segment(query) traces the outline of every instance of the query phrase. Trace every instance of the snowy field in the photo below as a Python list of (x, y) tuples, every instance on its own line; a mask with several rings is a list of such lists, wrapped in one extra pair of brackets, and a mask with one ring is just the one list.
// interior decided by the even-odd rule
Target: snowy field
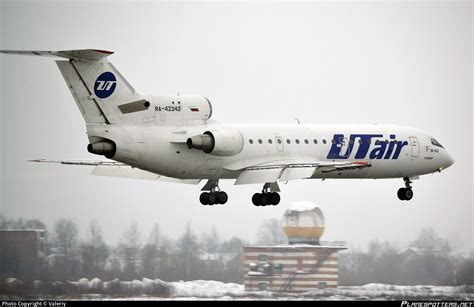
[(207, 300), (211, 299), (224, 300), (286, 300), (290, 299), (295, 300), (474, 300), (474, 286), (399, 286), (383, 284), (368, 284), (363, 286), (341, 287), (334, 289), (313, 290), (308, 292), (297, 294), (272, 292), (268, 291), (250, 292), (244, 291), (244, 285), (201, 280), (182, 282), (164, 282), (160, 280), (145, 279), (130, 281), (123, 281), (115, 280), (104, 282), (96, 278), (91, 280), (83, 279), (77, 281), (44, 283), (37, 281), (33, 283), (26, 284), (16, 279), (11, 278), (0, 283), (0, 299), (48, 299), (121, 300)]

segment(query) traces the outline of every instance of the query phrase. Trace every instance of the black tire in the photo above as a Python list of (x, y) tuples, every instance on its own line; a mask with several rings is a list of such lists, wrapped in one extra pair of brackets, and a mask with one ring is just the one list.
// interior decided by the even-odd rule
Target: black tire
[(256, 206), (261, 206), (261, 194), (259, 193), (255, 193), (252, 198), (252, 203)]
[(201, 193), (200, 197), (200, 201), (202, 205), (208, 205), (209, 200), (208, 195), (210, 193), (204, 192), (202, 193)]
[(217, 203), (216, 194), (211, 192), (212, 193), (208, 193), (208, 204), (212, 206), (213, 205)]
[(271, 205), (275, 206), (279, 204), (280, 202), (280, 196), (277, 192), (273, 192), (269, 194), (270, 202)]
[(261, 206), (266, 206), (270, 204), (270, 198), (268, 193), (262, 193), (260, 199)]
[(404, 194), (404, 199), (407, 201), (411, 200), (413, 197), (413, 193), (412, 189), (405, 189)]
[(228, 196), (226, 192), (220, 191), (222, 192), (218, 192), (214, 193), (216, 194), (216, 203), (223, 204), (225, 204), (228, 200)]
[(398, 198), (403, 201), (404, 199), (405, 201), (405, 190), (407, 189), (403, 188), (400, 188), (397, 193)]

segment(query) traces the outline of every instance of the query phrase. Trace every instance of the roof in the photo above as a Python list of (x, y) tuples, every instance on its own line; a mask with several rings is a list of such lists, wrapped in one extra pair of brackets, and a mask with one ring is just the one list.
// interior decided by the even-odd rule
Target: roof
[(0, 232), (42, 232), (47, 231), (44, 229), (0, 229)]
[(262, 245), (248, 246), (244, 246), (244, 249), (259, 249), (286, 250), (290, 250), (325, 249), (329, 249), (340, 250), (347, 249), (345, 242), (337, 241), (333, 242), (321, 242), (320, 241), (321, 245), (302, 244), (284, 244), (269, 246)]

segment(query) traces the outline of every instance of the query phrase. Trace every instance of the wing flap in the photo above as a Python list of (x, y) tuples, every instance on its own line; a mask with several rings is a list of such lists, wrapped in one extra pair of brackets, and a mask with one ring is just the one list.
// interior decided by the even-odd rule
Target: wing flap
[(250, 168), (243, 171), (236, 180), (235, 185), (249, 184), (260, 183), (272, 182), (276, 182), (280, 175), (283, 169), (282, 167), (269, 167), (265, 168)]
[(310, 178), (313, 174), (316, 169), (316, 167), (294, 167), (290, 168), (285, 168), (282, 172), (278, 180), (279, 181), (281, 182), (293, 180), (300, 179)]
[(330, 164), (322, 165), (317, 169), (322, 173), (327, 173), (339, 171), (346, 171), (360, 169), (371, 167), (371, 164), (368, 162), (364, 162), (360, 161), (362, 162), (353, 162), (342, 164), (334, 164), (336, 163)]
[(240, 174), (235, 183), (236, 185), (245, 184), (266, 183), (287, 181), (301, 179), (311, 178), (316, 171), (320, 171), (322, 173), (328, 173), (336, 171), (347, 171), (366, 168), (371, 166), (370, 162), (362, 161), (354, 161), (334, 162), (295, 163), (268, 165), (270, 164), (256, 166), (247, 168)]

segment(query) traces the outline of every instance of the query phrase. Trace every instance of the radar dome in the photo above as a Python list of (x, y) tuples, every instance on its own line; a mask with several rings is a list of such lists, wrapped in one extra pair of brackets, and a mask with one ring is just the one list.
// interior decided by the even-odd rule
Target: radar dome
[(292, 203), (283, 216), (283, 229), (289, 240), (290, 244), (300, 243), (313, 244), (319, 244), (319, 240), (324, 231), (324, 216), (319, 206), (311, 202), (303, 201), (301, 202), (296, 202)]

